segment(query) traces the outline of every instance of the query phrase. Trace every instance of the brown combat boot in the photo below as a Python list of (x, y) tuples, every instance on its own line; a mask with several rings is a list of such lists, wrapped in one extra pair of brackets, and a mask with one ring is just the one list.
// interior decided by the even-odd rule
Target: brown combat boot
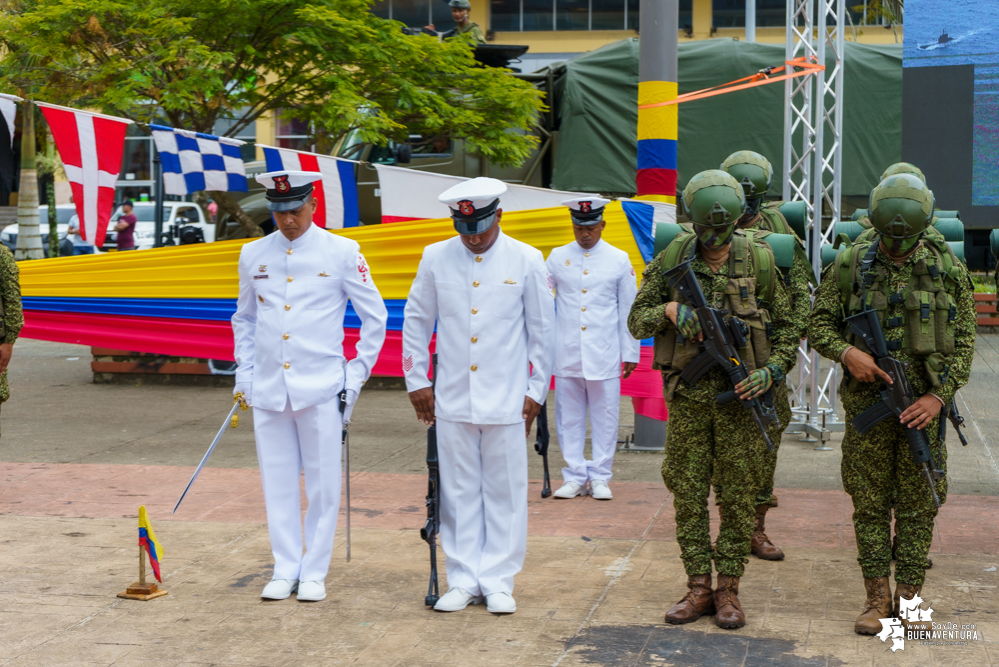
[(901, 619), (900, 612), (900, 597), (910, 600), (921, 592), (922, 585), (916, 585), (897, 582), (893, 600), (892, 615)]
[(679, 602), (671, 607), (665, 616), (665, 622), (672, 624), (684, 624), (694, 622), (701, 616), (706, 614), (710, 615), (714, 613), (714, 605), (712, 589), (712, 574), (688, 576), (687, 586), (689, 590)]
[(751, 539), (751, 551), (753, 555), (765, 560), (782, 560), (784, 557), (784, 552), (773, 544), (765, 533), (765, 517), (770, 505), (765, 504), (756, 505), (756, 521)]
[(884, 629), (879, 619), (892, 617), (892, 602), (888, 576), (876, 578), (864, 578), (867, 595), (865, 609), (855, 622), (855, 633), (873, 635)]
[(746, 621), (738, 597), (739, 577), (735, 577), (718, 574), (717, 587), (714, 593), (715, 619), (715, 624), (724, 629), (733, 629), (743, 627)]

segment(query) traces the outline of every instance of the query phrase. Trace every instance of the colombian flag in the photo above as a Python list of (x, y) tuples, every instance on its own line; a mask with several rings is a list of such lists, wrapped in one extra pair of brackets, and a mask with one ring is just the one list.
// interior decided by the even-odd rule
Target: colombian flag
[(140, 547), (144, 547), (148, 553), (151, 567), (158, 582), (162, 582), (160, 571), (160, 559), (163, 553), (162, 547), (157, 539), (149, 521), (145, 506), (140, 506), (139, 511), (139, 543)]

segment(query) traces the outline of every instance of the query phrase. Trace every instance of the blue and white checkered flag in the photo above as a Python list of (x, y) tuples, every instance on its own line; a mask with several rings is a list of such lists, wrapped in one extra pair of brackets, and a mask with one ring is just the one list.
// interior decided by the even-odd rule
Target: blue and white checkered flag
[(204, 190), (248, 192), (244, 165), (239, 148), (244, 142), (238, 140), (156, 125), (150, 125), (158, 152), (161, 156), (165, 193), (172, 195), (185, 195)]

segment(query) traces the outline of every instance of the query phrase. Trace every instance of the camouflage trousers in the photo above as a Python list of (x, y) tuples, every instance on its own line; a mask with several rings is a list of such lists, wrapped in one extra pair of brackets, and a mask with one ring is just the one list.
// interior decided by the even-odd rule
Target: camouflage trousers
[[(750, 417), (737, 400), (724, 405), (693, 400), (678, 393), (669, 405), (670, 413), (667, 427), (666, 456), (662, 466), (663, 480), (673, 494), (677, 537), (685, 570), (689, 576), (711, 574), (713, 558), (717, 573), (741, 577), (750, 552), (755, 515), (755, 500), (764, 466), (763, 455), (766, 447)], [(709, 529), (708, 499), (713, 473), (721, 484), (724, 511), (714, 554), (712, 550)]]
[[(844, 489), (852, 498), (854, 507), (853, 520), (858, 549), (858, 560), (865, 579), (890, 575), (892, 506), (895, 512), (896, 530), (899, 540), (895, 572), (895, 582), (919, 585), (923, 583), (937, 510), (920, 467), (912, 462), (903, 427), (896, 419), (889, 417), (862, 436), (850, 425), (851, 420), (872, 404), (870, 397), (863, 401), (844, 393), (843, 400), (846, 411), (846, 430), (843, 442), (841, 470)], [(930, 438), (932, 456), (937, 468), (946, 470), (946, 448), (941, 446), (938, 434), (939, 416), (924, 429)], [(945, 502), (947, 484), (945, 476), (934, 485), (941, 503)]]
[[(756, 495), (755, 505), (764, 505), (777, 506), (777, 498), (773, 495), (775, 470), (782, 435), (790, 423), (792, 414), (786, 382), (782, 381), (779, 385), (773, 387), (772, 392), (774, 405), (780, 424), (774, 424), (767, 427), (768, 434), (774, 446), (773, 452), (764, 446), (762, 453), (763, 459), (763, 468), (761, 472), (761, 486)], [(720, 482), (716, 476), (713, 480), (713, 485), (716, 505), (721, 505), (722, 489)]]

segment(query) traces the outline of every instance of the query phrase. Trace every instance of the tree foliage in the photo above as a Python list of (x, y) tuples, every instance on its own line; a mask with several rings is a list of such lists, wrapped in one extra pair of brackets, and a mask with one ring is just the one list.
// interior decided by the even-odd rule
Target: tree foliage
[(406, 141), (411, 132), (463, 139), (470, 149), (501, 165), (519, 164), (527, 158), (537, 141), (529, 132), (542, 105), (538, 91), (502, 70), (477, 66), (470, 43), (456, 39), (441, 43), (428, 35), (404, 36), (400, 24), (371, 15), (367, 0), (0, 0), (0, 46), (34, 55), (30, 64), (16, 58), (0, 59), (0, 88), (33, 89), (38, 99), (123, 116), (143, 123), (158, 120), (179, 128), (211, 133), (220, 119), (234, 121), (226, 134), (233, 137), (263, 115), (280, 112), (311, 123), (319, 146), (330, 148), (352, 131), (364, 142)]

